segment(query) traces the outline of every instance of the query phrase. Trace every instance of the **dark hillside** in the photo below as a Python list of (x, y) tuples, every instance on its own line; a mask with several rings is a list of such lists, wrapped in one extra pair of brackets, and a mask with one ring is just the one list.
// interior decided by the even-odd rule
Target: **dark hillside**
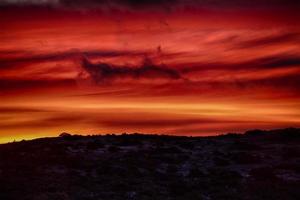
[(177, 137), (133, 134), (117, 136), (112, 135), (100, 136), (73, 136), (65, 133), (56, 138), (45, 138), (0, 145), (0, 200), (124, 200), (128, 199), (147, 200), (165, 200), (169, 199), (184, 200), (204, 200), (227, 199), (264, 200), (269, 199), (276, 200), (300, 199), (300, 129), (288, 129), (265, 131), (257, 130), (249, 131), (242, 135), (232, 134), (214, 137)]

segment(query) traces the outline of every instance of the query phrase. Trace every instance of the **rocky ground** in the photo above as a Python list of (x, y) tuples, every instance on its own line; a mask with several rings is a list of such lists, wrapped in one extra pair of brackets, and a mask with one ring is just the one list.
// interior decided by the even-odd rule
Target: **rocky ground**
[(64, 134), (56, 138), (45, 138), (28, 141), (16, 142), (0, 145), (0, 200), (136, 200), (213, 200), (217, 199), (228, 200), (242, 199), (249, 200), (264, 200), (269, 199), (276, 200), (300, 199), (300, 129), (290, 129), (267, 131), (249, 131), (242, 135), (235, 134), (213, 137), (180, 137), (145, 135), (138, 134), (117, 136), (113, 135), (99, 136), (75, 136)]

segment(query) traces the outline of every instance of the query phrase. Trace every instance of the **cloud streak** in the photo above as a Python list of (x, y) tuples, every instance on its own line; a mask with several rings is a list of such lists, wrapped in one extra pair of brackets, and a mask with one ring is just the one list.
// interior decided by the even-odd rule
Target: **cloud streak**
[(148, 9), (152, 7), (163, 9), (169, 8), (180, 7), (207, 7), (220, 8), (237, 7), (252, 8), (281, 7), (285, 7), (300, 6), (299, 1), (295, 0), (255, 0), (251, 1), (237, 0), (226, 1), (222, 0), (218, 1), (204, 0), (84, 0), (86, 1), (78, 0), (42, 0), (44, 1), (36, 0), (1, 0), (0, 4), (5, 5), (42, 5), (67, 7), (80, 8), (89, 8), (93, 9), (98, 8), (120, 8), (143, 9)]
[(42, 54), (32, 54), (29, 52), (23, 52), (23, 55), (17, 57), (11, 58), (7, 58), (7, 57), (4, 53), (2, 57), (1, 51), (0, 53), (0, 70), (12, 67), (16, 67), (21, 66), (24, 64), (40, 63), (67, 60), (72, 60), (79, 59), (81, 58), (83, 54), (89, 57), (90, 58), (102, 58), (107, 57), (128, 56), (145, 55), (146, 53), (147, 52), (125, 51), (118, 51), (110, 50), (112, 51), (106, 50), (94, 50), (86, 51), (74, 50), (70, 50), (70, 51)]
[(65, 79), (45, 80), (35, 80), (25, 79), (21, 80), (17, 79), (0, 79), (0, 94), (10, 92), (15, 92), (27, 90), (32, 91), (30, 90), (37, 89), (45, 89), (46, 91), (51, 88), (62, 88), (66, 87), (71, 88), (76, 88), (77, 84), (75, 80), (71, 79)]
[(300, 41), (300, 34), (297, 32), (289, 32), (291, 33), (286, 33), (277, 35), (273, 35), (260, 38), (256, 38), (251, 40), (246, 41), (242, 41), (237, 44), (234, 44), (234, 48), (242, 48), (240, 49), (247, 48), (253, 48), (266, 46), (280, 44), (288, 42), (291, 42)]
[(182, 68), (180, 73), (191, 73), (199, 71), (212, 70), (220, 70), (224, 69), (233, 71), (234, 73), (234, 70), (256, 70), (271, 69), (282, 68), (284, 69), (291, 66), (296, 66), (296, 67), (300, 65), (300, 56), (296, 54), (292, 55), (293, 54), (277, 54), (279, 55), (275, 55), (255, 58), (251, 60), (247, 61), (242, 61), (233, 63), (219, 62), (213, 62), (209, 63), (209, 62), (206, 63), (202, 62), (190, 64), (192, 66)]

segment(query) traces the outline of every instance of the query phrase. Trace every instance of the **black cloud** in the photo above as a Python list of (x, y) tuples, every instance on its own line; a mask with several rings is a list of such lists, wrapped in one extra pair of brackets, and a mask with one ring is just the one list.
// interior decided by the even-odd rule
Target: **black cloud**
[(175, 69), (171, 69), (161, 65), (154, 65), (149, 59), (145, 59), (144, 63), (140, 66), (134, 67), (136, 66), (121, 66), (113, 65), (106, 63), (97, 63), (95, 64), (90, 62), (87, 58), (83, 58), (82, 63), (82, 67), (91, 77), (96, 83), (99, 83), (107, 81), (111, 81), (117, 79), (131, 78), (132, 79), (156, 79), (173, 80), (177, 80), (182, 79), (181, 74), (177, 71)]
[[(283, 57), (277, 56), (270, 56), (272, 57), (261, 58), (263, 59), (258, 59), (256, 62), (258, 67), (267, 68), (281, 68), (293, 66), (299, 66), (300, 64), (300, 56), (281, 56)], [(255, 64), (255, 62), (252, 63)]]

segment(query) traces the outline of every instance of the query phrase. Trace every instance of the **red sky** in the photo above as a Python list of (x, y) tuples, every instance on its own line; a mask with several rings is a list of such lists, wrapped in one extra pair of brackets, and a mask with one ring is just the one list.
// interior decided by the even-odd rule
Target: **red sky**
[(184, 135), (207, 135), (242, 131), (255, 128), (267, 129), (300, 125), (300, 50), (299, 3), (295, 1), (268, 0), (247, 2), (239, 0), (225, 1), (210, 1), (206, 0), (176, 1), (161, 0), (151, 1), (118, 0), (106, 1), (93, 0), (87, 1), (50, 0), (46, 1), (8, 1), (0, 1), (0, 131), (0, 142), (56, 135), (63, 131), (82, 134), (137, 132)]

